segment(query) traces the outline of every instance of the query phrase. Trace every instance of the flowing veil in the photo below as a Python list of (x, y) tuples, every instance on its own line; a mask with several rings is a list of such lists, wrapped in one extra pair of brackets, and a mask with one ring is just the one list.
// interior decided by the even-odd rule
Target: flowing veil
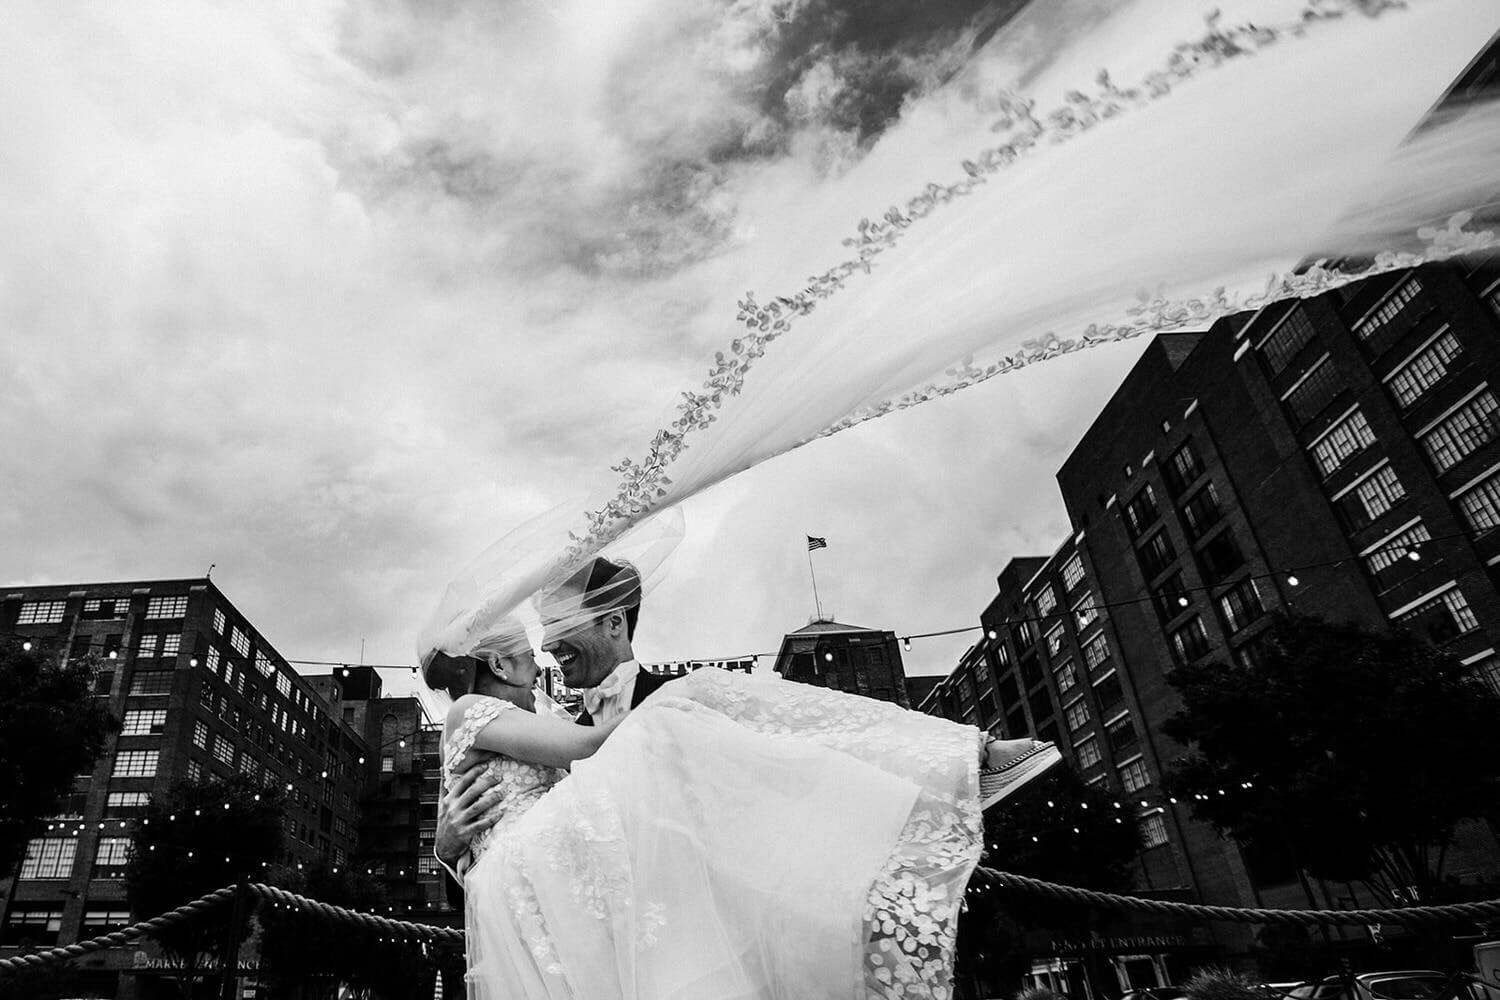
[[(1435, 113), (1446, 89), (1500, 25), (1500, 7), (1477, 0), (1310, 0), (1267, 22), (1229, 24), (1214, 15), (1164, 50), (1117, 59), (1106, 41), (1130, 36), (1133, 18), (1153, 18), (1171, 5), (1128, 4), (1095, 50), (1086, 41), (1028, 53), (1024, 18), (990, 43), (1026, 53), (1018, 70), (1032, 93), (1062, 95), (1052, 102), (1007, 92), (993, 101), (988, 129), (972, 136), (950, 178), (932, 182), (851, 228), (844, 256), (796, 288), (745, 294), (723, 351), (638, 454), (623, 458), (592, 497), (559, 508), (510, 533), (450, 586), (419, 645), (456, 651), (543, 587), (609, 546), (619, 546), (683, 502), (736, 474), (813, 440), (1072, 351), (1135, 336), (1209, 326), (1218, 318), (1290, 297), (1314, 295), (1362, 277), (1496, 246), (1496, 234), (1475, 224), (1471, 210), (1492, 208), (1500, 180), (1500, 100), (1451, 103)], [(1469, 26), (1468, 43), (1454, 46), (1454, 24)]]

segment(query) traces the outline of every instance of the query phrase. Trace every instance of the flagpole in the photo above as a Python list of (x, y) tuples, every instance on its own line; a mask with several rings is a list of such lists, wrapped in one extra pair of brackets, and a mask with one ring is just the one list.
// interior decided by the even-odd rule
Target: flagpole
[(807, 554), (815, 599), (815, 605), (817, 616), (817, 620), (822, 620), (822, 612), (816, 584), (816, 577), (813, 565), (812, 555), (813, 547), (809, 545)]

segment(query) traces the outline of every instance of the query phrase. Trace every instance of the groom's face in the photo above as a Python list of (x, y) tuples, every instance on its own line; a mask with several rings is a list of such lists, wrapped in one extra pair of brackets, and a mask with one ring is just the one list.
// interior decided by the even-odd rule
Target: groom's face
[(555, 593), (555, 606), (560, 610), (555, 617), (548, 617), (548, 607), (544, 604), (542, 611), (545, 628), (542, 649), (554, 657), (568, 686), (574, 688), (589, 688), (599, 685), (619, 663), (619, 651), (613, 635), (615, 623), (621, 616), (621, 612), (613, 611), (585, 617), (577, 610), (582, 602), (580, 593), (564, 589)]

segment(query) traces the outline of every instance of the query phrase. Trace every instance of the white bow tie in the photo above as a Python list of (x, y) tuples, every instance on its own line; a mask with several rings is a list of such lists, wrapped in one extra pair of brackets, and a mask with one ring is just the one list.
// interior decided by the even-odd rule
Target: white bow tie
[(606, 701), (618, 699), (622, 693), (627, 682), (635, 676), (639, 669), (637, 661), (627, 661), (617, 666), (600, 684), (593, 688), (584, 689), (582, 693), (584, 706), (591, 716), (595, 716)]

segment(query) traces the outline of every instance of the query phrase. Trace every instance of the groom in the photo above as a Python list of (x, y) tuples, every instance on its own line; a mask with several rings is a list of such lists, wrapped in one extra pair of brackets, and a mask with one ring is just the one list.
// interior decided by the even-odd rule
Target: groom
[[(544, 626), (543, 651), (553, 655), (568, 686), (582, 691), (584, 709), (575, 721), (582, 725), (609, 722), (629, 712), (669, 680), (642, 670), (631, 647), (641, 604), (641, 583), (638, 571), (630, 564), (619, 564), (599, 557), (540, 598), (539, 607)], [(482, 815), (493, 802), (486, 795), (497, 779), (477, 773), (477, 767), (457, 777), (440, 804), (435, 848), (438, 858), (452, 871), (473, 838), (495, 822)]]

